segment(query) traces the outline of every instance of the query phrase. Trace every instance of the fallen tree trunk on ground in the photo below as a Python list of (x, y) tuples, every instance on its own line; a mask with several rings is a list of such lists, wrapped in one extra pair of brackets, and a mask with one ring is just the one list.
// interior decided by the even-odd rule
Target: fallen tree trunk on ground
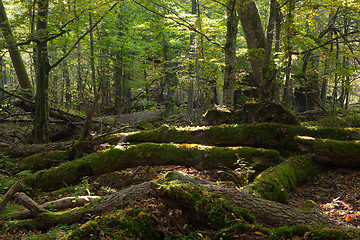
[(280, 162), (279, 152), (275, 150), (257, 149), (249, 147), (215, 147), (190, 144), (166, 144), (144, 143), (138, 145), (122, 146), (91, 154), (83, 158), (61, 164), (60, 166), (38, 172), (25, 180), (25, 184), (34, 187), (42, 189), (52, 189), (60, 188), (65, 184), (73, 184), (79, 182), (83, 177), (88, 176), (100, 175), (105, 173), (132, 167), (143, 166), (170, 165), (179, 165), (201, 169), (210, 169), (222, 167), (235, 168), (234, 164), (239, 158), (243, 160), (261, 167), (274, 165)]
[(360, 166), (360, 141), (345, 141), (326, 139), (322, 139), (304, 136), (296, 136), (295, 140), (298, 144), (301, 150), (306, 152), (315, 153), (316, 155), (316, 160), (319, 162), (333, 165), (338, 166)]
[(323, 170), (323, 166), (318, 163), (314, 161), (316, 156), (312, 155), (306, 155), (304, 156), (298, 156), (290, 158), (283, 162), (262, 172), (261, 174), (256, 177), (253, 183), (245, 187), (245, 189), (265, 199), (285, 203), (288, 198), (288, 194), (301, 184), (315, 176), (318, 173)]
[(42, 152), (46, 152), (59, 150), (63, 150), (68, 148), (71, 146), (71, 142), (57, 142), (59, 143), (39, 144), (19, 144), (15, 146), (14, 145), (1, 149), (0, 148), (0, 153), (5, 156), (14, 157), (14, 158), (19, 157), (25, 157)]
[[(294, 139), (295, 135), (303, 135), (322, 138), (329, 138), (341, 140), (355, 140), (360, 139), (360, 131), (356, 129), (326, 128), (318, 129), (304, 127), (271, 123), (263, 123), (259, 124), (224, 125), (211, 127), (183, 128), (164, 126), (157, 129), (147, 131), (132, 133), (126, 135), (126, 140), (132, 143), (137, 142), (151, 142), (164, 143), (168, 142), (181, 143), (193, 143), (223, 146), (247, 146), (268, 148), (276, 149), (282, 151), (297, 151), (300, 149)], [(117, 138), (122, 138), (122, 135)], [(112, 141), (116, 140), (113, 137)]]
[[(308, 225), (320, 226), (334, 228), (347, 228), (350, 226), (330, 218), (321, 212), (320, 208), (312, 204), (307, 204), (302, 208), (298, 208), (266, 200), (246, 193), (235, 188), (217, 183), (213, 183), (196, 177), (177, 172), (170, 172), (163, 178), (153, 182), (147, 182), (133, 186), (102, 198), (83, 207), (73, 209), (63, 213), (41, 212), (33, 219), (14, 221), (7, 221), (3, 223), (9, 228), (48, 229), (58, 224), (71, 224), (77, 222), (82, 222), (86, 220), (88, 216), (94, 216), (116, 208), (124, 208), (132, 201), (148, 199), (150, 197), (159, 197), (165, 200), (171, 198), (173, 202), (182, 201), (184, 197), (189, 201), (185, 204), (177, 204), (185, 208), (197, 209), (188, 205), (191, 203), (191, 191), (201, 191), (200, 195), (206, 196), (206, 198), (211, 198), (212, 193), (218, 194), (235, 206), (249, 211), (254, 217), (257, 222), (266, 226), (275, 227), (275, 226)], [(220, 221), (226, 221), (226, 214), (224, 219)]]

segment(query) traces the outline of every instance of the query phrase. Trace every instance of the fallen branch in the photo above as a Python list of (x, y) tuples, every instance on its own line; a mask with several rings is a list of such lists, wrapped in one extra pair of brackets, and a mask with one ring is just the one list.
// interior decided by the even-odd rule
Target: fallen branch
[[(39, 206), (42, 208), (51, 211), (58, 211), (83, 206), (96, 200), (100, 199), (100, 197), (98, 196), (80, 196), (76, 197), (68, 197), (45, 203)], [(19, 220), (24, 219), (34, 218), (36, 216), (30, 210), (26, 209), (10, 216), (7, 218), (8, 220), (19, 219)]]
[(6, 205), (11, 199), (14, 195), (16, 193), (23, 187), (23, 183), (21, 182), (16, 182), (11, 186), (7, 192), (3, 197), (0, 202), (0, 215), (4, 209)]

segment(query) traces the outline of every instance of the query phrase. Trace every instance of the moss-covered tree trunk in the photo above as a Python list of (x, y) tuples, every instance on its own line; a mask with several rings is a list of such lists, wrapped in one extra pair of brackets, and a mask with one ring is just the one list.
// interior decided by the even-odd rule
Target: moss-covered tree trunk
[(122, 146), (106, 150), (98, 153), (94, 153), (83, 158), (62, 164), (57, 167), (38, 172), (25, 180), (25, 183), (33, 187), (44, 189), (53, 189), (60, 188), (65, 184), (73, 184), (79, 182), (83, 177), (88, 176), (100, 175), (109, 172), (132, 167), (143, 166), (170, 165), (180, 165), (202, 169), (210, 169), (222, 167), (235, 168), (234, 164), (240, 159), (252, 163), (262, 169), (280, 162), (279, 152), (275, 150), (258, 149), (247, 147), (216, 147), (186, 144), (184, 145), (144, 143), (143, 144), (128, 146)]
[[(356, 129), (330, 128), (324, 128), (320, 129), (308, 128), (301, 126), (296, 126), (272, 123), (262, 123), (259, 124), (224, 125), (209, 127), (187, 128), (163, 126), (157, 129), (133, 133), (126, 135), (126, 141), (133, 143), (137, 142), (178, 143), (194, 143), (210, 145), (225, 146), (244, 146), (261, 147), (271, 149), (275, 149), (283, 151), (299, 151), (299, 147), (293, 138), (297, 135), (302, 135), (323, 138), (330, 138), (340, 140), (355, 140), (360, 139), (360, 131)], [(113, 141), (120, 140), (124, 135), (108, 137)]]
[(350, 167), (355, 166), (360, 166), (360, 141), (346, 141), (327, 139), (323, 139), (304, 136), (296, 136), (295, 139), (301, 149), (306, 152), (315, 153), (317, 161), (321, 163), (329, 164), (337, 166), (346, 166)]

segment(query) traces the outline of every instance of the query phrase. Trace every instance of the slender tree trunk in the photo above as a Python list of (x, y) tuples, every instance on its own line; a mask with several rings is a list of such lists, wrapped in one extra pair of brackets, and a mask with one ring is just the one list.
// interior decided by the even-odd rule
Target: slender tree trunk
[[(70, 76), (68, 63), (67, 59), (64, 59), (62, 63), (62, 72), (63, 78), (65, 81), (65, 105), (66, 109), (70, 109), (72, 101), (71, 86), (71, 81)], [(66, 51), (65, 49), (64, 49), (63, 50), (64, 55)]]
[(276, 91), (276, 70), (274, 62), (272, 56), (272, 50), (274, 34), (274, 30), (276, 21), (276, 17), (278, 13), (278, 5), (276, 0), (271, 0), (270, 5), (270, 13), (267, 31), (266, 37), (265, 46), (261, 69), (262, 76), (261, 80), (264, 87), (261, 94), (263, 97), (269, 100), (274, 100), (275, 96), (277, 96)]
[(0, 0), (0, 27), (4, 36), (7, 47), (14, 66), (17, 77), (19, 81), (20, 87), (23, 89), (29, 90), (31, 93), (33, 90), (32, 85), (29, 76), (28, 76), (26, 68), (21, 55), (17, 46), (15, 37), (14, 36), (6, 14), (5, 8), (2, 0)]
[[(195, 74), (195, 66), (193, 62), (191, 62), (189, 66), (189, 72), (190, 82), (187, 91), (188, 98), (187, 109), (187, 114), (188, 118), (192, 121), (194, 120), (194, 85), (193, 78)], [(190, 55), (191, 55), (190, 59), (192, 59), (194, 56), (196, 50), (195, 47), (195, 32), (192, 32), (190, 36)], [(191, 3), (192, 12), (191, 12), (194, 16), (197, 12), (197, 0), (192, 0)]]
[(48, 56), (47, 41), (48, 43), (47, 34), (48, 36), (47, 27), (49, 0), (38, 0), (38, 11), (37, 28), (36, 61), (36, 102), (34, 122), (33, 136), (33, 140), (38, 143), (44, 143), (49, 141), (48, 129), (49, 119), (48, 90), (49, 73), (51, 69), (49, 62)]
[[(90, 59), (91, 77), (93, 90), (94, 96), (96, 96), (97, 90), (96, 75), (95, 64), (94, 41), (93, 30), (90, 30)], [(91, 27), (93, 25), (92, 20), (92, 16), (90, 12), (89, 15), (89, 23)]]
[(225, 71), (224, 76), (223, 97), (224, 104), (227, 108), (232, 109), (234, 108), (234, 97), (236, 77), (235, 75), (236, 59), (236, 43), (238, 24), (239, 20), (236, 13), (235, 8), (236, 0), (229, 0), (227, 4), (228, 8), (227, 9), (227, 27), (225, 49), (224, 47), (225, 53)]

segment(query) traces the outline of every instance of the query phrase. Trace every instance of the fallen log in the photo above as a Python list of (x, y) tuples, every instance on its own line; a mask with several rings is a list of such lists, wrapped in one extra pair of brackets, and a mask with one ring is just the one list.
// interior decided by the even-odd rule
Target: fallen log
[[(170, 172), (164, 178), (151, 182), (147, 182), (136, 185), (104, 197), (83, 207), (72, 209), (65, 212), (53, 213), (48, 211), (39, 213), (34, 219), (10, 221), (4, 221), (8, 229), (19, 228), (42, 229), (48, 229), (58, 224), (70, 224), (87, 220), (87, 216), (95, 216), (107, 211), (117, 208), (125, 208), (130, 202), (147, 199), (150, 197), (158, 197), (165, 200), (170, 198), (176, 202), (189, 197), (192, 191), (201, 191), (200, 195), (211, 197), (212, 193), (219, 194), (236, 207), (247, 210), (255, 219), (258, 223), (273, 227), (279, 226), (304, 225), (309, 225), (345, 229), (351, 226), (330, 218), (321, 212), (317, 206), (311, 204), (307, 204), (303, 208), (299, 208), (263, 199), (246, 193), (235, 188), (220, 184), (211, 182), (192, 176), (177, 172)], [(184, 208), (189, 208), (189, 204), (178, 204)], [(198, 204), (198, 211), (203, 211), (204, 205), (201, 209)]]
[(20, 162), (19, 168), (22, 170), (30, 170), (32, 171), (45, 169), (59, 165), (64, 162), (68, 160), (69, 155), (68, 151), (62, 150), (64, 151), (55, 151), (43, 152), (31, 155), (32, 156), (25, 157), (21, 163)]
[(222, 167), (235, 168), (234, 164), (240, 159), (264, 168), (264, 165), (268, 166), (277, 164), (281, 161), (278, 151), (274, 150), (257, 149), (249, 147), (220, 147), (206, 146), (191, 144), (165, 144), (143, 143), (136, 145), (115, 147), (101, 152), (94, 153), (79, 159), (69, 162), (64, 163), (57, 167), (46, 170), (40, 171), (25, 180), (25, 184), (36, 188), (45, 189), (52, 189), (60, 188), (65, 184), (73, 184), (79, 182), (83, 177), (88, 176), (100, 175), (109, 172), (140, 166), (173, 165), (179, 165), (201, 169), (210, 169)]
[(301, 184), (310, 179), (323, 170), (323, 166), (316, 162), (314, 155), (306, 155), (302, 156), (297, 156), (290, 158), (283, 162), (273, 167), (268, 168), (256, 177), (253, 183), (245, 187), (246, 190), (263, 198), (266, 199), (283, 203), (286, 203), (288, 198), (288, 194)]
[[(197, 127), (193, 128), (189, 127), (183, 128), (165, 126), (152, 130), (126, 134), (126, 140), (132, 143), (141, 142), (148, 142), (167, 143), (171, 142), (178, 143), (194, 143), (210, 145), (225, 146), (245, 146), (260, 147), (288, 152), (291, 151), (299, 151), (299, 147), (293, 138), (297, 135), (303, 135), (321, 138), (329, 138), (341, 140), (360, 140), (360, 129), (324, 128), (318, 129), (312, 128), (308, 128), (301, 126), (286, 125), (274, 123), (261, 123), (259, 124), (225, 125), (209, 127)], [(123, 135), (121, 135), (116, 138), (121, 139)]]
[(345, 141), (328, 139), (324, 139), (316, 138), (305, 136), (296, 136), (294, 139), (298, 144), (301, 150), (305, 152), (315, 153), (317, 161), (321, 163), (329, 164), (337, 166), (345, 166), (349, 167), (356, 166), (360, 166), (360, 141)]
[(1, 149), (0, 148), (0, 153), (3, 155), (16, 158), (19, 157), (25, 157), (41, 152), (46, 152), (59, 150), (63, 150), (68, 148), (71, 146), (71, 142), (57, 142), (59, 143), (39, 144), (24, 144), (12, 145), (8, 147)]

